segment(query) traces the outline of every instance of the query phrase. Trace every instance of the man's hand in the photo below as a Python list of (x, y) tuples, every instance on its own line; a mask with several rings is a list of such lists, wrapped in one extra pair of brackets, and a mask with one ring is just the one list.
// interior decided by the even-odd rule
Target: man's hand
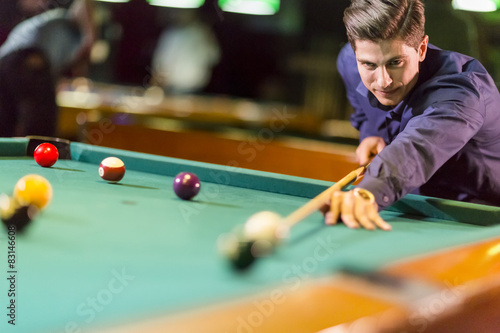
[(384, 141), (381, 137), (371, 136), (362, 140), (356, 150), (356, 158), (357, 162), (361, 165), (365, 165), (366, 163), (370, 162), (372, 158), (380, 152), (386, 145)]
[(329, 225), (333, 225), (337, 223), (339, 217), (346, 226), (350, 228), (355, 229), (362, 227), (369, 230), (375, 230), (377, 227), (384, 230), (391, 230), (391, 226), (382, 219), (378, 213), (378, 207), (371, 192), (360, 188), (355, 189), (347, 192), (339, 191), (334, 192), (330, 198), (330, 202), (325, 205), (321, 210), (325, 215), (325, 224)]
[(97, 35), (96, 24), (94, 18), (94, 7), (93, 0), (75, 0), (68, 10), (68, 14), (72, 21), (78, 25), (81, 35), (81, 41), (79, 46), (70, 62), (70, 69), (74, 76), (84, 76), (87, 72), (92, 48), (97, 39)]

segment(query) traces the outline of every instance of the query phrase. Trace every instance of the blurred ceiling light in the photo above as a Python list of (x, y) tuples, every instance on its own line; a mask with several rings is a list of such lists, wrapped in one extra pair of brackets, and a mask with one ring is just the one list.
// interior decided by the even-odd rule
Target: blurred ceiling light
[(228, 12), (257, 15), (272, 15), (279, 11), (280, 4), (280, 0), (219, 0), (219, 5), (222, 10)]
[(157, 6), (167, 7), (182, 8), (198, 8), (202, 6), (204, 4), (205, 0), (147, 0), (149, 4)]
[(453, 0), (452, 3), (453, 8), (459, 10), (471, 11), (480, 12), (489, 12), (496, 11), (500, 5), (500, 0)]

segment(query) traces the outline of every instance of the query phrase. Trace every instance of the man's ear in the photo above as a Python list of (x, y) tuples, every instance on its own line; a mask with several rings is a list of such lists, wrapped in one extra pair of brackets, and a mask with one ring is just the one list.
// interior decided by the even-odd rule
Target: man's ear
[(425, 59), (428, 47), (429, 37), (428, 35), (425, 35), (418, 49), (419, 56), (419, 60), (421, 63)]

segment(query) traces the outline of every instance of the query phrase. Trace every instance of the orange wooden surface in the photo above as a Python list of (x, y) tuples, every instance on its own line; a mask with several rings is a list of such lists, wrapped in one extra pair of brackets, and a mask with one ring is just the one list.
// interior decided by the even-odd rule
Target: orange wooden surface
[(397, 276), (408, 277), (416, 277), (431, 282), (444, 284), (448, 287), (457, 286), (487, 276), (500, 276), (500, 239), (495, 238), (474, 244), (440, 252), (428, 257), (417, 258), (411, 261), (399, 263), (385, 269), (384, 272)]
[(354, 152), (354, 146), (292, 138), (274, 137), (265, 141), (256, 136), (228, 135), (214, 132), (189, 130), (179, 131), (167, 131), (135, 126), (112, 125), (111, 130), (107, 131), (99, 130), (100, 123), (91, 123), (86, 125), (85, 131), (89, 134), (87, 138), (88, 143), (109, 147), (130, 150), (165, 156), (238, 167), (330, 181), (337, 181), (359, 166), (355, 161)]
[(95, 332), (256, 332), (263, 333), (286, 332), (290, 333), (309, 332), (344, 333), (457, 332), (474, 332), (489, 333), (497, 332), (500, 325), (500, 269), (499, 250), (500, 238), (474, 243), (392, 265), (380, 272), (403, 278), (419, 286), (420, 294), (411, 289), (403, 290), (373, 283), (356, 276), (342, 275), (304, 282), (300, 289), (282, 294), (278, 303), (270, 293), (181, 314), (155, 318), (137, 323), (128, 323), (115, 328), (99, 330)]
[(121, 325), (117, 328), (102, 329), (95, 331), (109, 333), (122, 332), (126, 333), (139, 332), (159, 333), (164, 332), (198, 332), (209, 333), (232, 332), (285, 332), (289, 333), (300, 332), (314, 332), (345, 321), (352, 321), (362, 316), (374, 315), (387, 310), (395, 306), (394, 302), (365, 295), (341, 288), (338, 281), (322, 281), (313, 283), (304, 282), (302, 286), (296, 290), (292, 291), (286, 286), (276, 288), (258, 296), (213, 307), (166, 317), (162, 317), (143, 322)]

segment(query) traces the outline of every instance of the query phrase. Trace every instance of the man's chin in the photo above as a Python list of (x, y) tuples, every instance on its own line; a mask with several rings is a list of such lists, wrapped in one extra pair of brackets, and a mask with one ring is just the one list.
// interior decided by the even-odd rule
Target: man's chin
[(397, 105), (402, 101), (404, 96), (402, 98), (401, 93), (401, 89), (397, 89), (392, 92), (392, 93), (388, 94), (384, 94), (379, 91), (372, 92), (373, 94), (379, 102), (381, 104), (388, 107), (392, 107)]
[(382, 104), (383, 106), (392, 107), (398, 105), (401, 101), (403, 99), (397, 98), (385, 98), (375, 95), (375, 96), (381, 105)]
[(380, 104), (387, 107), (393, 107), (397, 105), (399, 103), (390, 102), (380, 101), (379, 99)]

